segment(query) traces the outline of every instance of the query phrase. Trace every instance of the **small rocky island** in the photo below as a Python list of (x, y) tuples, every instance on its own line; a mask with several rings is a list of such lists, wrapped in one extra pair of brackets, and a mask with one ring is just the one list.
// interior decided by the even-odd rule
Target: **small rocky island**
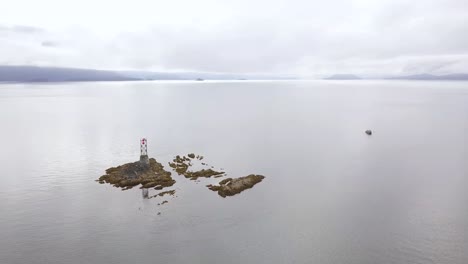
[[(153, 188), (157, 190), (162, 190), (163, 188), (173, 186), (176, 182), (171, 176), (171, 172), (165, 170), (163, 165), (153, 158), (149, 158), (147, 152), (147, 143), (146, 139), (141, 139), (140, 146), (141, 153), (139, 161), (124, 164), (116, 167), (112, 167), (106, 170), (106, 174), (100, 177), (97, 181), (102, 184), (107, 183), (112, 184), (113, 186), (127, 190), (139, 185), (143, 192), (143, 198), (154, 198), (166, 195), (174, 196), (176, 190), (167, 191), (151, 196), (148, 195), (148, 189)], [(215, 170), (213, 166), (207, 168), (209, 165), (203, 161), (203, 156), (191, 153), (186, 156), (177, 155), (169, 165), (176, 173), (198, 183), (200, 178), (217, 178), (227, 176), (223, 169)], [(222, 197), (232, 196), (238, 194), (247, 189), (251, 188), (258, 183), (262, 181), (265, 177), (261, 175), (252, 174), (244, 177), (234, 178), (227, 178), (217, 183), (220, 185), (206, 185), (210, 190), (215, 191)], [(167, 201), (160, 203), (162, 204), (167, 203)], [(195, 166), (199, 169), (194, 170)]]
[(234, 178), (227, 178), (219, 182), (219, 185), (207, 185), (208, 188), (213, 191), (217, 191), (219, 195), (223, 197), (235, 195), (247, 189), (251, 188), (256, 184), (262, 181), (265, 177), (261, 175), (256, 175), (252, 174), (244, 177)]
[(112, 167), (106, 170), (106, 174), (100, 177), (97, 181), (102, 184), (104, 183), (108, 183), (125, 190), (133, 188), (133, 187), (141, 184), (141, 189), (154, 188), (158, 190), (174, 185), (176, 181), (172, 179), (171, 172), (165, 170), (162, 164), (158, 162), (153, 158), (148, 158), (147, 149), (147, 141), (144, 137), (140, 143), (140, 152), (141, 150), (140, 160), (135, 162), (124, 164), (117, 167)]
[(101, 176), (98, 180), (99, 183), (108, 183), (120, 188), (129, 189), (141, 184), (141, 188), (154, 188), (158, 190), (174, 185), (176, 181), (172, 179), (171, 172), (164, 170), (164, 167), (153, 158), (149, 158), (147, 163), (140, 161), (124, 164), (120, 166), (107, 169), (105, 175)]

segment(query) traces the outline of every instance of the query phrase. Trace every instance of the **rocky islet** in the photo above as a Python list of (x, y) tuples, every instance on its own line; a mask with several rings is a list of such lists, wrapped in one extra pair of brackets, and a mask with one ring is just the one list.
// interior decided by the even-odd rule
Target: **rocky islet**
[[(153, 188), (157, 190), (172, 186), (177, 182), (172, 177), (171, 172), (165, 170), (163, 165), (153, 158), (149, 158), (147, 162), (138, 161), (121, 165), (116, 167), (112, 167), (106, 170), (106, 174), (100, 177), (97, 181), (102, 184), (107, 183), (124, 190), (130, 189), (139, 185), (141, 189)], [(204, 167), (208, 167), (208, 163), (200, 162), (205, 157), (191, 153), (184, 156), (177, 155), (168, 165), (178, 174), (199, 183), (199, 178), (218, 178), (223, 177), (227, 174), (223, 171), (214, 170), (214, 167), (208, 168), (203, 168), (196, 170), (192, 170), (194, 161), (198, 161)], [(217, 192), (219, 196), (224, 197), (232, 196), (251, 188), (263, 180), (266, 176), (251, 174), (247, 176), (236, 178), (227, 178), (222, 180), (216, 185), (206, 185), (211, 190)], [(161, 192), (148, 198), (164, 197), (165, 195), (174, 196), (175, 190)], [(166, 199), (160, 205), (167, 203)]]

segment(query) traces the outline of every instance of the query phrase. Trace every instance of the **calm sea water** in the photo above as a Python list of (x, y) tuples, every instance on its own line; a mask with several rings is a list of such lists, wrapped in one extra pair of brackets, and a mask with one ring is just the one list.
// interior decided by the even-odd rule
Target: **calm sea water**
[[(0, 264), (46, 263), (346, 263), (437, 263), (468, 264), (468, 82), (351, 81), (287, 81), (265, 82), (238, 81), (234, 82), (184, 82), (70, 83), (46, 85), (0, 84)], [(94, 182), (106, 168), (138, 159), (140, 137), (148, 137), (149, 155), (166, 164), (174, 155), (192, 152), (204, 155), (207, 162), (225, 170), (233, 177), (255, 173), (267, 176), (263, 182), (239, 195), (224, 199), (204, 187), (210, 180), (195, 183), (175, 175), (177, 197), (167, 198), (168, 204), (157, 206), (163, 199), (143, 199), (140, 188), (124, 191)], [(363, 132), (367, 129), (375, 131), (370, 137)]]

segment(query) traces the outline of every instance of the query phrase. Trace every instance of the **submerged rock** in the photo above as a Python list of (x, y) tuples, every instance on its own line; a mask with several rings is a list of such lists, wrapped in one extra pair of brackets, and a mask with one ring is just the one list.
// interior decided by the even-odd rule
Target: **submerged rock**
[(217, 191), (219, 195), (223, 197), (236, 195), (236, 194), (240, 193), (245, 190), (251, 188), (256, 184), (262, 181), (265, 177), (261, 175), (256, 175), (252, 174), (244, 177), (234, 178), (228, 178), (223, 180), (219, 182), (219, 185), (207, 185), (208, 188), (213, 191)]
[(143, 188), (150, 188), (155, 187), (160, 189), (171, 186), (175, 184), (175, 180), (172, 179), (170, 172), (165, 170), (162, 164), (157, 162), (154, 158), (150, 158), (148, 164), (139, 161), (122, 165), (117, 167), (113, 167), (106, 170), (106, 175), (101, 176), (97, 181), (100, 183), (108, 183), (114, 185), (112, 186), (123, 188), (123, 190), (131, 189), (133, 187), (141, 184)]

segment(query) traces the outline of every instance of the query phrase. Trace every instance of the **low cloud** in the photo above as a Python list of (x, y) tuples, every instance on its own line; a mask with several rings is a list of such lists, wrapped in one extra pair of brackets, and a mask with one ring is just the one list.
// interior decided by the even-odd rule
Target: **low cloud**
[[(422, 3), (418, 1), (353, 1), (333, 0), (324, 2), (294, 0), (290, 1), (240, 1), (217, 5), (207, 0), (202, 0), (191, 7), (192, 12), (182, 12), (177, 4), (165, 3), (151, 16), (131, 12), (131, 4), (104, 18), (90, 14), (88, 19), (82, 20), (80, 27), (75, 27), (76, 21), (63, 17), (65, 26), (60, 28), (27, 26), (0, 26), (0, 64), (27, 64), (108, 69), (131, 69), (173, 71), (203, 71), (207, 72), (289, 74), (311, 77), (340, 73), (350, 73), (369, 76), (428, 73), (440, 74), (468, 72), (468, 7), (462, 0), (429, 0)], [(140, 4), (156, 5), (144, 0), (136, 0)], [(129, 24), (121, 24), (125, 13)]]

